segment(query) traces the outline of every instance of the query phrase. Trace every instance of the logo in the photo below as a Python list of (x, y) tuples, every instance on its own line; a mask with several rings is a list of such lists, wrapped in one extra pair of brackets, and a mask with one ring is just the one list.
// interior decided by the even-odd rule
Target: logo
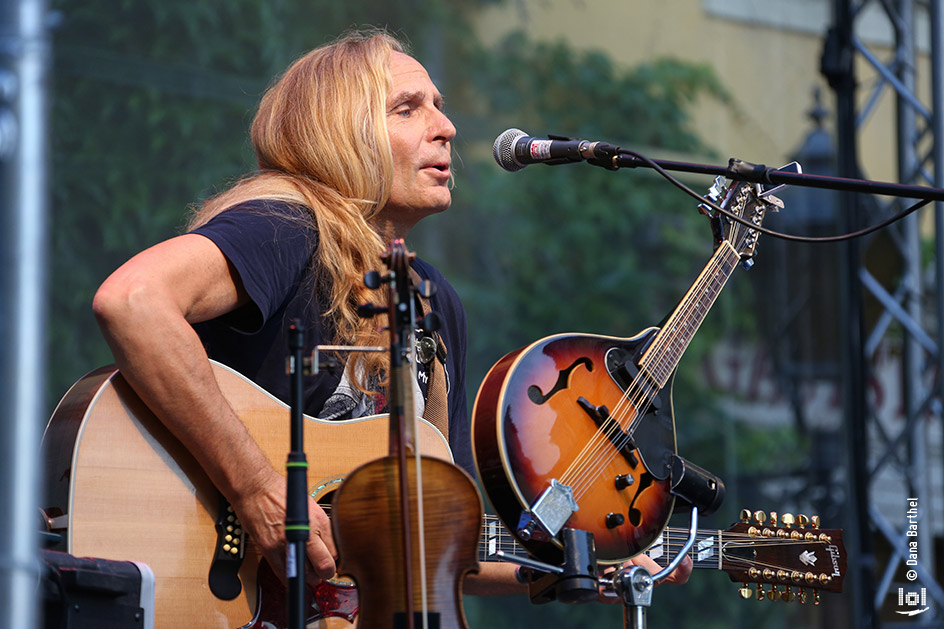
[(898, 607), (908, 606), (916, 608), (911, 610), (905, 611), (896, 610), (896, 613), (908, 616), (914, 616), (926, 612), (929, 608), (926, 604), (926, 588), (922, 587), (919, 592), (910, 591), (906, 593), (903, 588), (898, 588)]
[(814, 553), (808, 550), (800, 554), (799, 559), (804, 565), (811, 566), (815, 565), (817, 559)]

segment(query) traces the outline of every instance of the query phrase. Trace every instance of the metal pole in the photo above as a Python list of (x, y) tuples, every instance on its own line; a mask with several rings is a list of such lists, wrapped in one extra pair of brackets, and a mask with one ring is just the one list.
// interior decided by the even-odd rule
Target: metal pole
[[(944, 40), (944, 11), (939, 0), (930, 2), (931, 57), (930, 62), (931, 73), (932, 125), (934, 142), (933, 147), (933, 185), (940, 186), (944, 180), (944, 75)], [(938, 373), (944, 374), (944, 328), (944, 249), (944, 203), (938, 202), (934, 204), (935, 244), (935, 265), (937, 330), (938, 352), (936, 356)], [(932, 409), (938, 422), (942, 422), (942, 400), (944, 400), (944, 378), (938, 378), (937, 403)], [(931, 504), (926, 504), (925, 513), (930, 513)], [(924, 528), (930, 528), (930, 523), (926, 523)]]
[(0, 167), (3, 194), (2, 267), (2, 325), (4, 354), (0, 422), (0, 476), (6, 480), (0, 485), (0, 626), (29, 628), (37, 625), (38, 531), (38, 505), (39, 471), (37, 460), (40, 428), (44, 419), (44, 392), (46, 303), (47, 121), (46, 86), (49, 60), (44, 0), (4, 0), (0, 5)]
[[(862, 255), (857, 238), (843, 244), (841, 285), (843, 357), (842, 362), (842, 375), (848, 459), (846, 468), (848, 488), (846, 535), (851, 552), (856, 558), (849, 569), (851, 626), (866, 629), (877, 625), (872, 605), (873, 597), (872, 575), (875, 563), (870, 536), (868, 510), (869, 492), (868, 481), (867, 414), (866, 385), (867, 371), (863, 355), (863, 324), (862, 291), (858, 276)], [(858, 177), (853, 31), (854, 13), (850, 0), (833, 0), (833, 22), (823, 55), (823, 71), (836, 95), (837, 117), (837, 168), (839, 177)], [(845, 231), (855, 231), (859, 226), (856, 196), (842, 193), (839, 197), (839, 210)]]

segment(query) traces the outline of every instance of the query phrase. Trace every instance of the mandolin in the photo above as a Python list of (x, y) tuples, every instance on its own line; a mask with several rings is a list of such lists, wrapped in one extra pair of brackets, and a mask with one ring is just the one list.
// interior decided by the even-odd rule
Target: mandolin
[(666, 524), (675, 504), (670, 489), (670, 460), (676, 452), (675, 427), (671, 394), (675, 370), (683, 353), (737, 265), (751, 261), (764, 214), (772, 206), (782, 206), (782, 202), (764, 194), (759, 185), (736, 182), (727, 187), (719, 177), (708, 196), (726, 210), (725, 215), (700, 206), (710, 217), (715, 240), (715, 252), (679, 305), (660, 328), (651, 327), (628, 339), (589, 334), (561, 334), (547, 337), (504, 356), (488, 371), (475, 399), (472, 422), (473, 449), (477, 470), (487, 495), (498, 516), (533, 557), (558, 565), (562, 554), (559, 532), (566, 526), (593, 534), (599, 562), (621, 563), (652, 545)]

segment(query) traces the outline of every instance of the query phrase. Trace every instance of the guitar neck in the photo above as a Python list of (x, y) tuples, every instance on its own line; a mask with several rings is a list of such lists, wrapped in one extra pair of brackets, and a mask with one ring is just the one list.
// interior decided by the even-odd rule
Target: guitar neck
[(712, 257), (678, 307), (663, 326), (640, 361), (640, 370), (646, 373), (660, 388), (665, 386), (686, 349), (740, 260), (740, 255), (726, 239), (720, 243)]
[[(497, 516), (486, 514), (479, 549), (479, 561), (502, 561), (501, 556), (495, 553), (500, 550), (505, 555), (527, 556), (527, 552), (502, 525)], [(723, 530), (699, 530), (691, 554), (695, 568), (721, 569), (721, 547)], [(667, 565), (687, 540), (688, 530), (683, 528), (667, 527), (650, 549), (646, 553), (662, 567)]]
[[(699, 529), (696, 534), (695, 542), (689, 554), (693, 562), (693, 567), (722, 570), (723, 566), (722, 548), (724, 531), (718, 530)], [(688, 529), (667, 527), (646, 552), (659, 566), (664, 567), (671, 561), (684, 545), (688, 538), (689, 533)]]

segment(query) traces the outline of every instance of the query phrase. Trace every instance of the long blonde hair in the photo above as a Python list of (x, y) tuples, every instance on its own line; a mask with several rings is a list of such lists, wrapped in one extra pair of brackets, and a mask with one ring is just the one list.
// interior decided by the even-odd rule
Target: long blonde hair
[[(357, 31), (310, 52), (295, 61), (264, 95), (250, 130), (260, 170), (207, 201), (192, 214), (188, 229), (199, 227), (224, 210), (251, 199), (269, 199), (307, 207), (317, 227), (319, 238), (313, 261), (319, 274), (317, 286), (328, 295), (326, 312), (335, 334), (331, 342), (361, 345), (382, 345), (376, 322), (357, 317), (357, 304), (378, 299), (363, 287), (363, 273), (376, 267), (384, 244), (369, 222), (387, 202), (392, 184), (393, 160), (386, 127), (386, 99), (392, 83), (389, 67), (390, 51), (404, 52), (403, 45), (383, 31)], [(364, 390), (368, 377), (383, 374), (384, 356), (371, 353), (354, 353), (348, 365), (353, 381)]]

